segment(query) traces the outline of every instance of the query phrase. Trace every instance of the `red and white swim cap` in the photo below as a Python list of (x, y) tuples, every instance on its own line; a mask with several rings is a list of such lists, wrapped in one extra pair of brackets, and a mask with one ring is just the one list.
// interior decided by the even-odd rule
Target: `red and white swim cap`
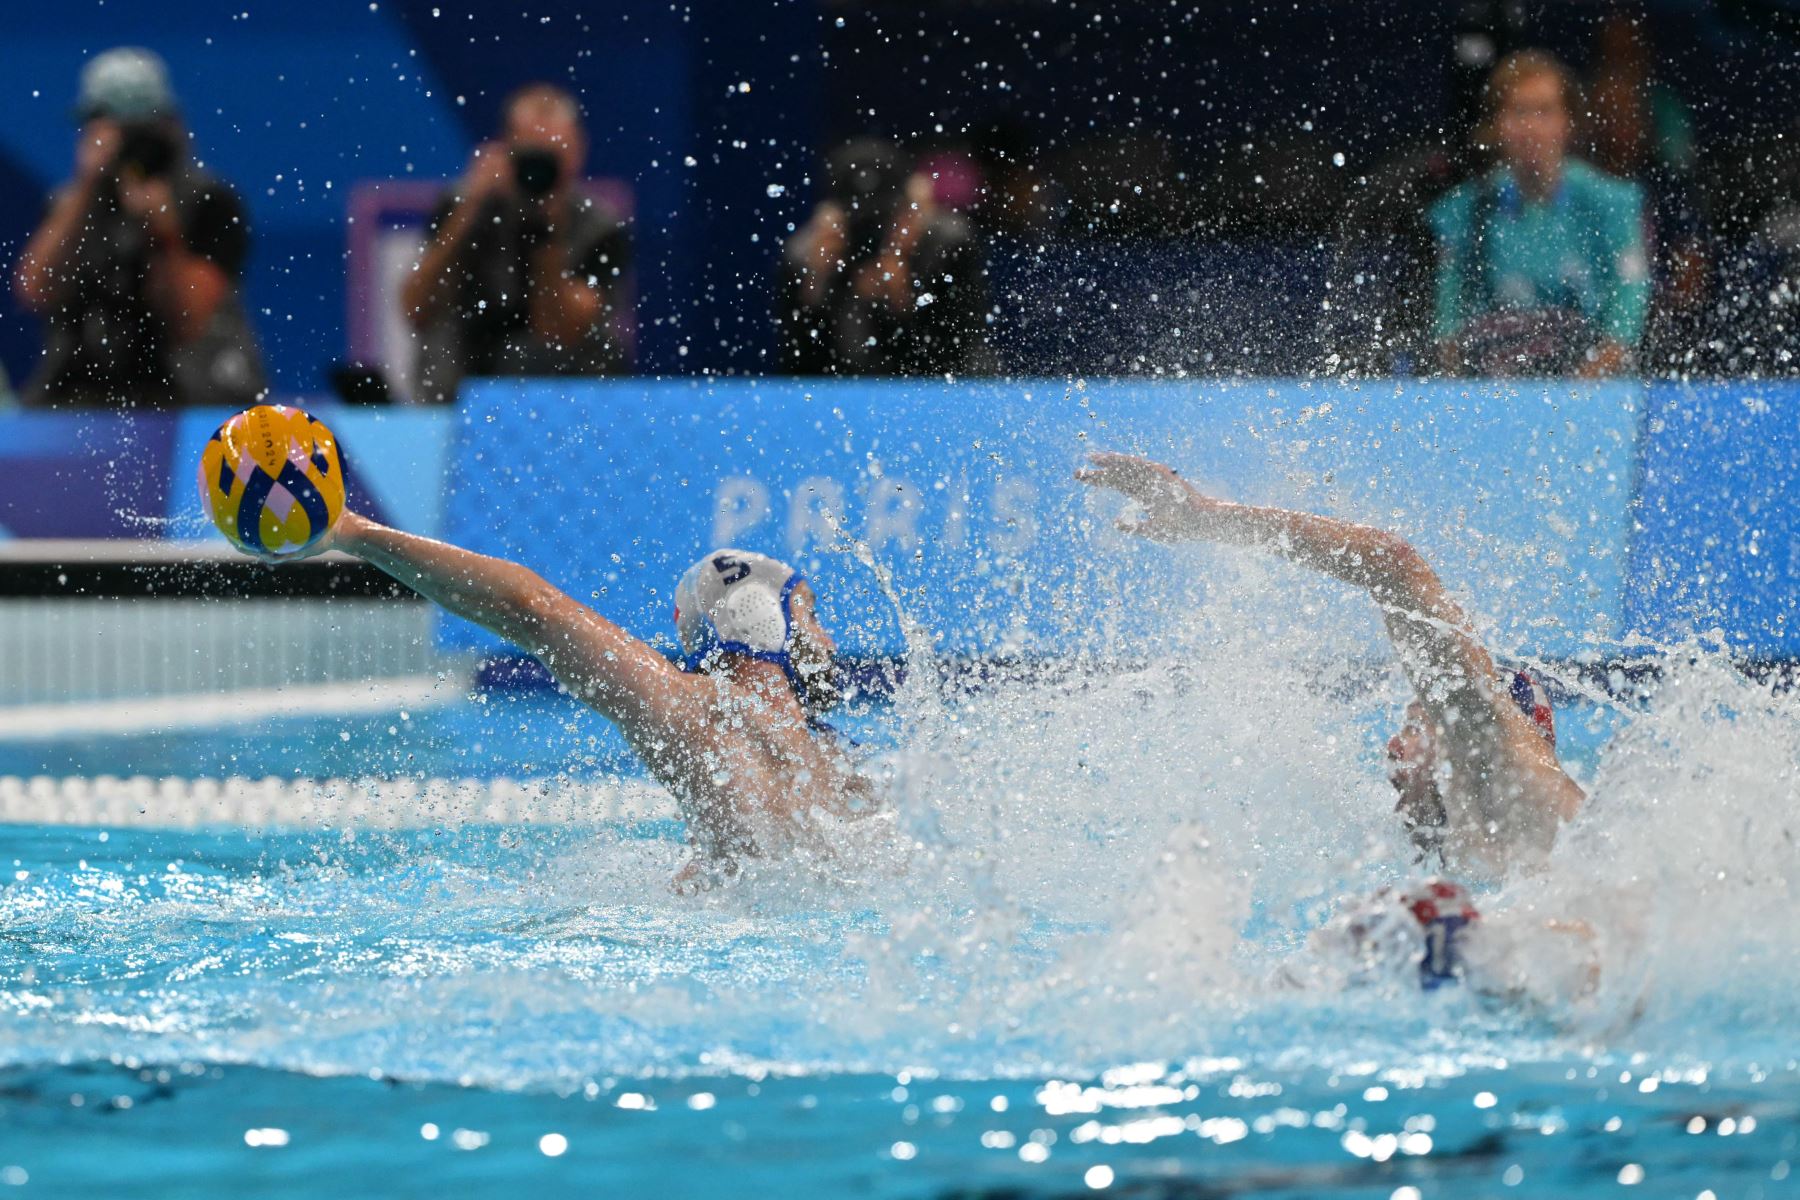
[(1556, 735), (1553, 710), (1548, 692), (1534, 676), (1523, 670), (1513, 670), (1508, 687), (1508, 693), (1524, 715), (1531, 719), (1543, 737), (1554, 747), (1556, 743)]

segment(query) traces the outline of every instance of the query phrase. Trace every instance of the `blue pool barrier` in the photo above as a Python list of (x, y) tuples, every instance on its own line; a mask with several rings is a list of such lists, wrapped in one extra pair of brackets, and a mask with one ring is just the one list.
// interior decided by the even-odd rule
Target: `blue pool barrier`
[(1629, 629), (1662, 643), (1717, 631), (1734, 650), (1764, 659), (1800, 658), (1800, 517), (1800, 384), (1745, 381), (1701, 385), (1659, 384), (1651, 389), (1652, 404), (1644, 438), (1625, 611)]
[[(1074, 485), (1070, 474), (1091, 448), (1150, 453), (1225, 497), (1329, 511), (1399, 529), (1484, 608), (1479, 617), (1510, 650), (1565, 655), (1621, 633), (1627, 517), (1645, 390), (1634, 384), (1229, 381), (833, 382), (787, 380), (482, 382), (467, 388), (447, 487), (446, 536), (481, 551), (522, 559), (631, 630), (668, 634), (673, 580), (711, 545), (736, 545), (786, 557), (814, 580), (847, 651), (883, 656), (902, 649), (900, 628), (863, 553), (891, 576), (901, 604), (949, 655), (1034, 655), (1138, 649), (1145, 635), (1206, 598), (1217, 552), (1136, 544), (1110, 528), (1121, 502)], [(443, 634), (452, 647), (490, 648), (491, 638), (451, 621)]]
[[(1224, 496), (1297, 505), (1390, 526), (1415, 540), (1502, 647), (1525, 653), (1610, 655), (1717, 630), (1739, 652), (1760, 658), (1800, 658), (1794, 545), (1800, 510), (1790, 484), (1800, 473), (1800, 383), (1736, 382), (1701, 385), (1371, 381), (844, 382), (781, 380), (514, 381), (474, 383), (458, 410), (315, 408), (340, 433), (358, 507), (401, 526), (522, 559), (632, 630), (667, 637), (673, 577), (708, 545), (728, 541), (794, 558), (819, 584), (850, 651), (886, 655), (901, 644), (891, 602), (848, 545), (856, 540), (891, 577), (901, 603), (949, 654), (1026, 655), (1119, 648), (1207, 597), (1209, 577), (1230, 564), (1215, 552), (1128, 544), (1109, 529), (1118, 507), (1069, 484), (1068, 474), (1089, 448), (1116, 447), (1156, 455)], [(191, 479), (198, 450), (223, 412), (0, 412), (0, 537), (206, 538)], [(453, 648), (494, 648), (485, 634), (446, 620), (440, 637)]]
[[(0, 541), (17, 538), (198, 540), (216, 536), (200, 505), (196, 474), (201, 448), (232, 409), (193, 409), (172, 412), (34, 411), (0, 412)], [(342, 445), (352, 507), (370, 516), (431, 535), (441, 531), (445, 457), (455, 421), (451, 412), (423, 409), (356, 409), (329, 402), (309, 403), (298, 400), (334, 429)]]

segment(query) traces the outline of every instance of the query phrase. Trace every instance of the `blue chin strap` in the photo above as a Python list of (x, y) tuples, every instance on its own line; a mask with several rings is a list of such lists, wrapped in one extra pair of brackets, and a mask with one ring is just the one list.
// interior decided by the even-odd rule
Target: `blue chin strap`
[(804, 580), (800, 574), (794, 572), (783, 585), (779, 595), (779, 603), (783, 621), (782, 650), (757, 649), (742, 642), (718, 638), (716, 627), (709, 617), (706, 622), (708, 637), (704, 644), (683, 658), (683, 667), (690, 673), (699, 671), (706, 660), (716, 654), (734, 654), (779, 665), (796, 696), (804, 696), (804, 688), (792, 661), (791, 653), (786, 647), (791, 643), (793, 627), (791, 604), (793, 592)]

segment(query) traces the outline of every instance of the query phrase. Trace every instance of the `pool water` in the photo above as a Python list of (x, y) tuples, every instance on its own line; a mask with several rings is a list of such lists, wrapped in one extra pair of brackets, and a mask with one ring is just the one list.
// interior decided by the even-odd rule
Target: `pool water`
[(457, 695), (450, 703), (374, 714), (293, 716), (206, 728), (94, 736), (74, 727), (64, 734), (25, 741), (0, 741), (0, 775), (77, 777), (116, 774), (162, 777), (349, 777), (409, 775), (456, 778), (467, 777), (571, 775), (584, 778), (636, 770), (620, 737), (604, 722), (590, 718), (554, 692), (529, 692)]
[[(802, 912), (727, 901), (684, 914), (673, 897), (586, 885), (624, 857), (650, 868), (673, 860), (672, 830), (655, 825), (583, 835), (476, 830), (363, 838), (15, 828), (9, 838), (17, 867), (4, 899), (8, 983), (0, 1025), (0, 1164), (38, 1195), (366, 1194), (505, 1193), (529, 1179), (552, 1194), (1051, 1195), (1082, 1193), (1104, 1178), (1125, 1195), (1390, 1195), (1405, 1185), (1433, 1195), (1557, 1194), (1643, 1176), (1637, 1195), (1785, 1195), (1800, 1142), (1800, 1068), (1779, 1056), (1720, 1069), (1580, 1052), (1528, 1027), (1496, 1023), (1457, 997), (1352, 998), (1323, 1012), (1302, 1005), (1188, 1015), (1191, 1055), (1100, 1066), (1120, 1048), (1041, 1011), (1046, 1002), (1093, 1010), (1079, 983), (1057, 997), (1020, 985), (1017, 1029), (1001, 1011), (976, 1015), (992, 1029), (957, 1029), (963, 1006), (935, 977), (914, 984), (916, 1019), (858, 1020), (874, 989), (896, 986), (870, 955), (889, 931), (874, 911)], [(1077, 935), (1042, 927), (1021, 932), (1017, 954)]]
[[(1208, 688), (1167, 670), (1013, 685), (931, 707), (914, 695), (853, 717), (892, 778), (900, 858), (872, 849), (820, 875), (769, 864), (725, 891), (683, 900), (665, 886), (684, 855), (674, 821), (544, 827), (180, 831), (39, 825), (6, 827), (0, 907), (0, 1186), (48, 1196), (393, 1195), (1352, 1196), (1800, 1196), (1800, 959), (1791, 799), (1800, 729), (1791, 702), (1704, 665), (1638, 713), (1596, 703), (1564, 713), (1564, 737), (1595, 799), (1542, 878), (1483, 891), (1482, 904), (1588, 916), (1601, 923), (1605, 982), (1592, 997), (1500, 1005), (1455, 987), (1424, 995), (1403, 975), (1357, 987), (1291, 991), (1271, 981), (1339, 900), (1403, 876), (1369, 708), (1349, 712), (1333, 687)], [(320, 766), (457, 773), (478, 759), (520, 772), (541, 761), (625, 779), (590, 720), (543, 698), (376, 719), (145, 739), (65, 739), (6, 751), (53, 773), (123, 773), (148, 761), (194, 776)]]
[(1764, 1087), (1666, 1085), (1646, 1098), (1616, 1078), (1569, 1082), (1558, 1069), (1475, 1072), (1425, 1088), (1381, 1093), (1368, 1077), (1289, 1079), (1280, 1095), (1254, 1096), (1275, 1082), (1232, 1067), (1169, 1073), (1148, 1084), (938, 1080), (869, 1075), (602, 1079), (590, 1093), (518, 1092), (227, 1066), (175, 1069), (104, 1067), (9, 1070), (0, 1102), (8, 1163), (31, 1162), (24, 1194), (83, 1196), (515, 1195), (1021, 1197), (1112, 1194), (1141, 1197), (1392, 1197), (1395, 1193), (1465, 1197), (1591, 1194), (1761, 1196), (1792, 1195), (1786, 1163), (1794, 1156), (1795, 1110), (1770, 1103)]

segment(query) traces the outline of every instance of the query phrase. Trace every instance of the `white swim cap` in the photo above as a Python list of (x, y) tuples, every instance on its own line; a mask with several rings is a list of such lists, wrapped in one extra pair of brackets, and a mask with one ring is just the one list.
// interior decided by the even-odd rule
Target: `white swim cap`
[(694, 670), (711, 654), (722, 650), (788, 666), (792, 621), (790, 596), (802, 578), (793, 568), (768, 556), (735, 549), (718, 549), (688, 568), (677, 585), (675, 619), (687, 669)]

